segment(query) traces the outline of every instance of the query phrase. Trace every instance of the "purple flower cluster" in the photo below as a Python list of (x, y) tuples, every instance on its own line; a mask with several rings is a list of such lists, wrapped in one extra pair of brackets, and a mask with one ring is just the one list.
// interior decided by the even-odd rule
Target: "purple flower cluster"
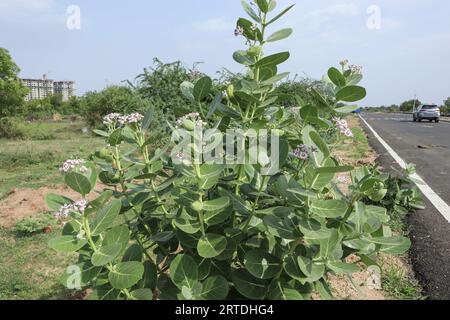
[(200, 114), (197, 112), (192, 112), (176, 120), (177, 128), (182, 125), (183, 125), (184, 121), (189, 120), (193, 122), (194, 122), (195, 126), (203, 126), (203, 122), (200, 118)]
[(86, 209), (88, 204), (87, 200), (83, 199), (81, 200), (76, 202), (72, 204), (66, 204), (62, 206), (61, 207), (55, 214), (55, 217), (60, 220), (68, 218), (71, 212), (76, 212), (80, 214), (84, 213)]
[(64, 162), (59, 169), (59, 171), (63, 173), (67, 173), (77, 168), (79, 168), (79, 171), (83, 173), (87, 171), (88, 169), (84, 166), (83, 165), (85, 162), (85, 160), (79, 159), (69, 159)]
[(348, 137), (352, 137), (354, 136), (353, 133), (348, 126), (348, 124), (346, 120), (334, 117), (333, 120), (339, 129), (342, 134)]
[(117, 113), (113, 113), (109, 114), (103, 118), (103, 123), (106, 125), (110, 126), (119, 123), (120, 126), (124, 126), (128, 124), (129, 125), (139, 123), (143, 120), (144, 116), (142, 114), (138, 113), (133, 113), (128, 115), (124, 115)]
[(308, 149), (307, 145), (301, 144), (293, 151), (294, 156), (299, 159), (302, 160), (307, 160), (309, 156)]
[(235, 37), (236, 36), (240, 36), (244, 34), (244, 30), (241, 26), (237, 26), (234, 32)]
[(363, 67), (359, 65), (350, 65), (349, 68), (353, 74), (356, 74), (361, 75), (362, 73)]
[(117, 113), (113, 113), (109, 114), (103, 118), (103, 123), (106, 125), (111, 125), (117, 122), (121, 116), (121, 114)]

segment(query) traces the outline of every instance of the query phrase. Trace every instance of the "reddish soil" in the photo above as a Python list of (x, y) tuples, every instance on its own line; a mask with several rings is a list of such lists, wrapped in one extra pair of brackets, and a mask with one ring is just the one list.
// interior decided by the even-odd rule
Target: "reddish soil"
[(43, 212), (50, 211), (45, 202), (45, 196), (50, 193), (60, 194), (75, 200), (78, 200), (79, 195), (64, 185), (59, 185), (52, 187), (45, 187), (37, 189), (21, 189), (19, 190), (15, 189), (4, 199), (0, 201), (0, 227), (8, 228), (13, 227), (16, 223), (24, 218), (32, 216), (39, 212)]

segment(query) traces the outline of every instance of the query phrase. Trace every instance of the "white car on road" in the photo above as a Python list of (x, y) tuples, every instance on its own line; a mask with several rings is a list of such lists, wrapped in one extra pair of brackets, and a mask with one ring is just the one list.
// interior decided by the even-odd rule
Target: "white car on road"
[(420, 122), (423, 120), (429, 120), (430, 122), (434, 121), (438, 123), (440, 119), (440, 110), (438, 106), (436, 105), (420, 105), (417, 110), (413, 113), (413, 120), (414, 122), (418, 121)]

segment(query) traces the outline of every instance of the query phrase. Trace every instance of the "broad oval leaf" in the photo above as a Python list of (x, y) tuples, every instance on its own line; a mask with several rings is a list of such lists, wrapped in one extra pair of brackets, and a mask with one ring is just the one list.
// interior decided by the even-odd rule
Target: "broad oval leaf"
[(346, 84), (346, 80), (343, 74), (337, 69), (333, 67), (334, 68), (330, 68), (328, 72), (328, 76), (333, 83), (334, 84), (338, 87), (344, 87)]
[(348, 204), (343, 200), (312, 200), (310, 208), (311, 212), (316, 215), (325, 218), (336, 218), (341, 217), (345, 215), (348, 208)]
[(205, 280), (202, 284), (202, 292), (199, 298), (202, 300), (224, 300), (228, 296), (229, 290), (229, 285), (227, 280), (222, 276), (211, 276)]
[(49, 247), (57, 251), (62, 252), (73, 252), (77, 251), (83, 247), (87, 244), (87, 240), (85, 239), (79, 239), (78, 240), (76, 236), (67, 235), (69, 236), (61, 236), (51, 239), (48, 243)]
[(211, 90), (212, 86), (212, 79), (207, 76), (201, 78), (196, 82), (194, 86), (193, 93), (194, 99), (198, 102), (202, 101), (204, 98), (208, 96)]
[(268, 289), (268, 281), (260, 279), (254, 277), (244, 269), (240, 269), (232, 272), (232, 280), (235, 287), (238, 292), (245, 297), (254, 300), (259, 300), (264, 298), (267, 293)]
[(90, 226), (92, 236), (96, 236), (100, 234), (104, 231), (112, 227), (114, 221), (119, 214), (121, 209), (122, 204), (120, 199), (115, 199), (104, 206), (99, 210), (92, 220)]
[(257, 62), (254, 66), (254, 67), (259, 68), (271, 66), (276, 66), (284, 62), (289, 59), (291, 53), (287, 52), (282, 52), (265, 57)]
[(60, 209), (63, 206), (67, 204), (71, 204), (74, 202), (71, 199), (60, 195), (54, 194), (48, 194), (45, 198), (46, 203), (49, 208), (56, 211)]
[(293, 32), (294, 31), (290, 28), (286, 28), (278, 31), (274, 33), (270, 36), (268, 38), (266, 41), (269, 42), (273, 42), (285, 39), (289, 37)]
[(270, 279), (279, 273), (282, 269), (282, 265), (280, 261), (274, 256), (261, 250), (253, 250), (246, 253), (244, 259), (244, 264), (248, 272), (249, 272), (254, 276), (260, 279)]
[(115, 265), (109, 273), (108, 276), (109, 281), (115, 289), (126, 289), (131, 287), (137, 283), (141, 280), (144, 273), (144, 268), (142, 262), (131, 261), (133, 262), (123, 262)]
[(198, 267), (194, 259), (188, 255), (180, 254), (173, 260), (170, 266), (170, 277), (173, 283), (180, 289), (184, 287), (192, 288), (198, 280)]
[(366, 89), (362, 87), (358, 86), (349, 86), (342, 88), (336, 95), (336, 100), (338, 101), (351, 102), (355, 102), (361, 100), (366, 97)]
[(84, 196), (90, 193), (94, 186), (90, 184), (92, 183), (91, 182), (88, 177), (80, 173), (74, 172), (69, 172), (69, 173), (65, 175), (65, 183), (73, 190)]
[(103, 246), (91, 256), (91, 261), (94, 266), (99, 266), (97, 267), (103, 266), (113, 261), (119, 255), (122, 250), (122, 245), (119, 243), (114, 243), (114, 244)]
[(204, 237), (200, 238), (197, 246), (197, 250), (199, 255), (204, 258), (213, 258), (219, 256), (223, 252), (224, 252), (227, 246), (227, 241), (225, 237), (217, 234), (206, 234)]

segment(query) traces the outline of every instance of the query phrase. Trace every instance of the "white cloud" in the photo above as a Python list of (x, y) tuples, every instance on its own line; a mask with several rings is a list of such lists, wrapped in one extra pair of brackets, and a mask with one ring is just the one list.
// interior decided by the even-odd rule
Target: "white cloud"
[(360, 11), (358, 7), (354, 4), (346, 4), (337, 4), (329, 6), (325, 8), (312, 11), (301, 17), (301, 25), (310, 29), (318, 29), (322, 24), (331, 20), (337, 17), (354, 17), (359, 15)]

